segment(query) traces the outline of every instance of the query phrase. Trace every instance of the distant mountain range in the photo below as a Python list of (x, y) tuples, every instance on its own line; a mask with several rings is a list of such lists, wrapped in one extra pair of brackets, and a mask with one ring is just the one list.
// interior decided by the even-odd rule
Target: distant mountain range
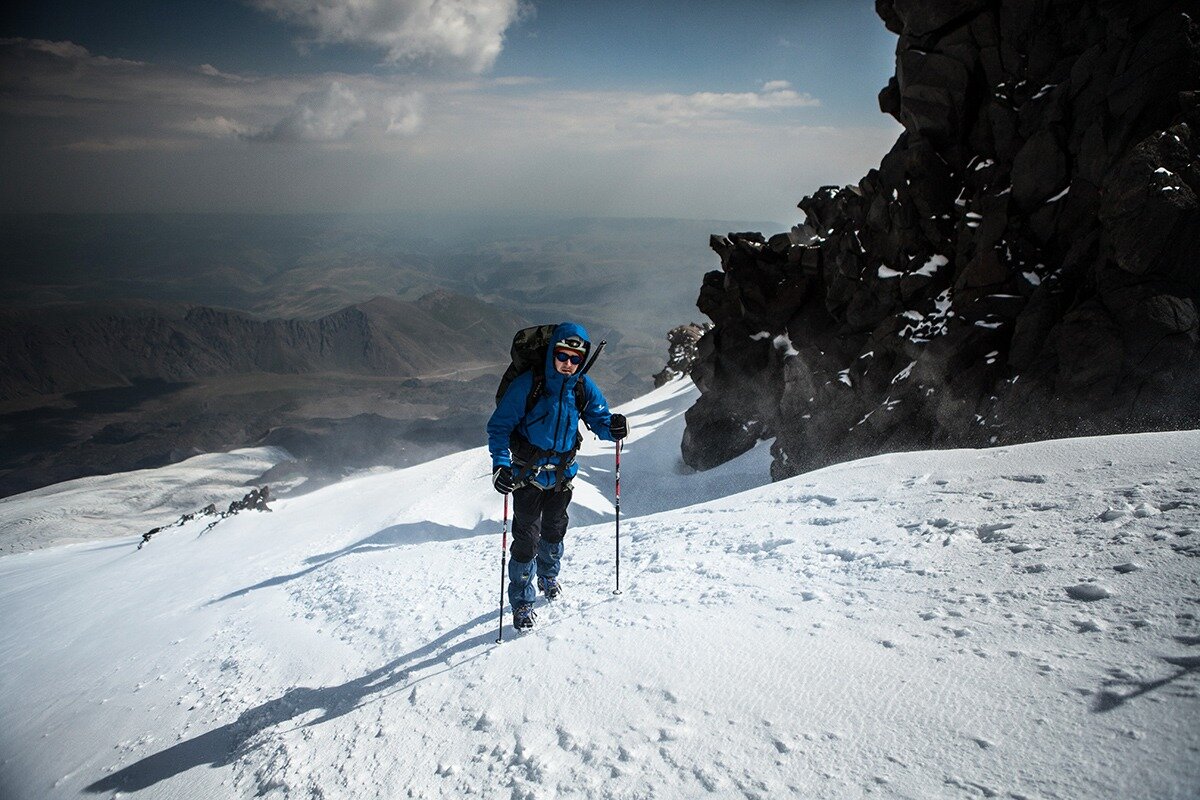
[(0, 399), (82, 391), (100, 387), (126, 385), (139, 380), (183, 382), (199, 378), (240, 373), (345, 373), (403, 378), (425, 374), (442, 374), (507, 360), (512, 331), (529, 323), (515, 314), (474, 299), (437, 290), (411, 302), (380, 296), (313, 320), (255, 318), (237, 311), (145, 301), (114, 304), (68, 304), (28, 310), (0, 309)]
[(666, 358), (668, 330), (694, 318), (699, 278), (716, 260), (707, 246), (709, 233), (777, 228), (779, 224), (658, 219), (477, 219), (404, 215), (0, 215), (0, 246), (6, 265), (0, 288), (0, 497), (85, 475), (164, 465), (199, 452), (222, 451), (253, 444), (282, 444), (298, 461), (280, 470), (319, 484), (361, 467), (406, 465), (479, 444), (514, 330), (529, 324), (575, 319), (610, 345), (592, 373), (614, 404), (648, 391)]
[[(489, 300), (525, 316), (529, 305), (583, 308), (605, 321), (615, 310), (640, 309), (633, 322), (663, 313), (672, 318), (693, 314), (700, 276), (717, 263), (707, 244), (710, 233), (780, 229), (779, 222), (654, 219), (589, 219), (473, 218), (379, 214), (317, 215), (128, 214), (102, 215), (0, 214), (0, 251), (6, 255), (0, 290), (5, 304), (26, 307), (51, 303), (143, 299), (230, 308), (266, 317), (315, 319), (379, 295), (414, 300), (437, 288)], [(655, 319), (654, 338), (666, 334)]]

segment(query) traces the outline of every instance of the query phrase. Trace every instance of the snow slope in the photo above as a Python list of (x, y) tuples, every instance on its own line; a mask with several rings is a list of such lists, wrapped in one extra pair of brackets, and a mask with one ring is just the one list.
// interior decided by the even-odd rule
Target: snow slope
[(246, 484), (289, 457), (286, 451), (273, 447), (239, 449), (229, 453), (204, 454), (161, 468), (75, 479), (0, 500), (0, 556), (48, 546), (139, 534), (215, 502), (222, 507), (246, 494)]
[(586, 797), (1195, 797), (1200, 786), (1200, 572), (1200, 431), (1048, 442), (993, 450), (913, 453), (870, 458), (766, 486), (762, 449), (708, 474), (690, 475), (678, 466), (678, 432), (693, 389), (676, 383), (624, 408), (635, 430), (622, 462), (622, 595), (613, 596), (613, 529), (608, 502), (612, 447), (590, 442), (580, 459), (588, 477), (567, 543), (565, 598), (540, 608), (539, 628), (519, 636), (507, 625), (497, 645), (500, 499), (489, 488), (482, 448), (405, 470), (368, 475), (228, 519), (201, 537), (202, 524), (166, 532), (137, 552), (135, 536), (0, 558), (0, 795), (13, 798), (70, 797)]
[[(48, 546), (138, 535), (213, 503), (222, 509), (241, 497), (266, 470), (290, 457), (284, 449), (264, 447), (201, 455), (170, 466), (73, 480), (0, 500), (0, 555), (39, 549)], [(625, 446), (635, 448), (632, 463), (626, 465), (625, 508), (643, 514), (675, 508), (697, 500), (716, 498), (767, 482), (770, 456), (767, 444), (718, 469), (697, 475), (683, 464), (679, 455), (685, 412), (698, 395), (690, 381), (679, 381), (624, 406), (640, 423)], [(406, 471), (378, 470), (385, 486), (421, 484), (427, 500), (404, 517), (409, 521), (434, 521), (473, 529), (485, 520), (501, 521), (502, 507), (487, 485), (482, 487), (476, 479), (491, 472), (485, 448), (478, 448)], [(600, 480), (611, 499), (612, 447), (589, 436), (580, 451), (581, 474), (573, 507), (576, 524), (612, 518), (614, 505), (593, 485)], [(389, 500), (379, 510), (396, 511), (397, 503)]]

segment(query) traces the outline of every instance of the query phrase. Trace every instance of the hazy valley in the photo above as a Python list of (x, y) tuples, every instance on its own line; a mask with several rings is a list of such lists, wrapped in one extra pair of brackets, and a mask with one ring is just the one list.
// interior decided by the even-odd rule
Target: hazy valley
[(79, 215), (18, 215), (0, 219), (0, 243), (9, 255), (0, 318), (0, 497), (84, 475), (163, 465), (191, 455), (255, 444), (281, 445), (300, 461), (276, 469), (273, 479), (308, 477), (310, 488), (364, 466), (406, 465), (478, 444), (513, 330), (527, 324), (573, 318), (610, 344), (594, 373), (614, 403), (646, 391), (666, 356), (666, 330), (698, 316), (694, 304), (701, 276), (714, 260), (707, 246), (708, 233), (777, 227), (777, 223), (658, 220), (466, 220), (385, 216)]

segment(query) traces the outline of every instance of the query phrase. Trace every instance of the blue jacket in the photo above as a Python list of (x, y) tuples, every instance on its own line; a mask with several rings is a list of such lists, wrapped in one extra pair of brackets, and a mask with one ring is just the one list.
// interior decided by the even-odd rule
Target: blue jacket
[[(602, 439), (614, 441), (609, 429), (611, 414), (606, 400), (597, 385), (588, 376), (579, 376), (579, 369), (571, 376), (563, 376), (554, 367), (553, 343), (547, 349), (544, 367), (545, 384), (541, 394), (529, 412), (525, 413), (526, 402), (533, 385), (533, 370), (518, 375), (508, 387), (487, 425), (488, 441), (494, 470), (501, 466), (511, 466), (510, 437), (514, 431), (537, 449), (553, 451), (548, 455), (536, 461), (536, 465), (559, 465), (561, 454), (575, 449), (580, 417), (587, 427)], [(556, 327), (552, 342), (575, 336), (583, 340), (589, 354), (592, 345), (585, 329), (576, 323), (563, 322)], [(558, 474), (558, 470), (546, 470), (537, 474), (533, 479), (546, 488), (554, 487)], [(576, 405), (574, 389), (577, 382), (582, 382), (585, 405), (581, 416)], [(574, 478), (578, 466), (572, 462), (567, 467), (562, 480)]]

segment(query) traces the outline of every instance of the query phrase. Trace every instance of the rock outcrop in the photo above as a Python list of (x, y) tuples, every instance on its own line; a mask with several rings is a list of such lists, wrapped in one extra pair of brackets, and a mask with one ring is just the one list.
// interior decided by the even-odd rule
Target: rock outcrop
[(688, 323), (674, 327), (668, 332), (667, 337), (669, 344), (668, 361), (662, 370), (654, 375), (654, 384), (657, 389), (671, 381), (690, 374), (698, 355), (697, 345), (706, 332), (713, 328), (712, 323), (697, 324)]
[(996, 445), (1046, 437), (1200, 426), (1200, 327), (1197, 314), (1200, 283), (1200, 20), (1187, 2), (877, 0), (877, 11), (898, 39), (895, 75), (879, 95), (880, 108), (905, 126), (893, 149), (855, 187), (824, 187), (800, 201), (805, 223), (769, 238), (752, 232), (712, 238), (722, 269), (706, 274), (697, 305), (717, 326), (701, 342), (693, 377), (703, 394), (687, 415), (684, 461), (700, 469), (723, 462), (764, 437), (775, 437), (772, 475), (779, 480), (818, 465), (873, 453), (917, 448)]

